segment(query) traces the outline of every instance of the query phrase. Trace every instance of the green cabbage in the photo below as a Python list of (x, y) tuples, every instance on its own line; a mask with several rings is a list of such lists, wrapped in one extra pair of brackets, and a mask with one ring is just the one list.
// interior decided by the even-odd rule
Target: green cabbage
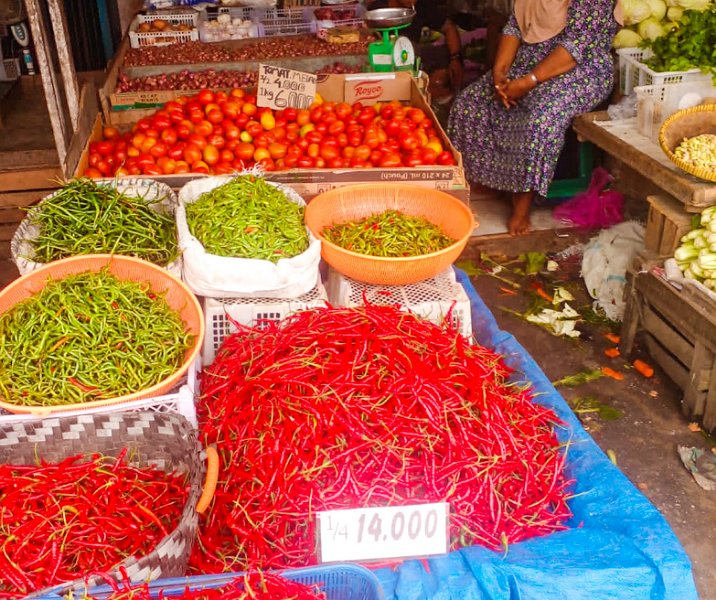
[(648, 18), (651, 13), (651, 9), (646, 0), (624, 0), (622, 3), (622, 7), (625, 25), (634, 25)]
[(642, 40), (642, 37), (636, 32), (626, 28), (624, 28), (618, 31), (613, 41), (614, 48), (630, 48), (637, 47)]
[(664, 34), (665, 30), (660, 21), (653, 18), (649, 18), (637, 24), (637, 32), (643, 39), (654, 40)]
[(674, 6), (670, 6), (667, 11), (667, 17), (670, 21), (676, 22), (680, 21), (683, 14), (684, 9)]
[(667, 9), (666, 3), (662, 0), (646, 0), (649, 5), (651, 12), (650, 17), (659, 21), (663, 19), (666, 15)]
[(676, 0), (676, 5), (686, 10), (694, 10), (699, 11), (704, 10), (708, 8), (712, 5), (712, 0)]

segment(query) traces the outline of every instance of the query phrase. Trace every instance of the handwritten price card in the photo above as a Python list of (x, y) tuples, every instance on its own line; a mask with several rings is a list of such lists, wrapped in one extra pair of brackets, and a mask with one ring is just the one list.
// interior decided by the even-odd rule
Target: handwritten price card
[(257, 105), (261, 107), (268, 107), (279, 110), (289, 107), (301, 109), (308, 108), (315, 98), (317, 76), (313, 74), (277, 66), (259, 64)]
[(448, 519), (449, 505), (445, 502), (408, 506), (324, 511), (319, 513), (319, 545), (321, 562), (359, 561), (428, 556), (448, 553)]

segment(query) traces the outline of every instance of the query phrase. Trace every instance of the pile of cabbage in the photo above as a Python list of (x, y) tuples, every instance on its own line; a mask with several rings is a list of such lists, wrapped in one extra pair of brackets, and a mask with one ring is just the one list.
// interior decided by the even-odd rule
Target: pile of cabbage
[(615, 48), (625, 48), (641, 46), (643, 42), (652, 41), (678, 27), (684, 10), (700, 11), (716, 7), (716, 0), (621, 0), (624, 18), (624, 27), (617, 32), (613, 44)]

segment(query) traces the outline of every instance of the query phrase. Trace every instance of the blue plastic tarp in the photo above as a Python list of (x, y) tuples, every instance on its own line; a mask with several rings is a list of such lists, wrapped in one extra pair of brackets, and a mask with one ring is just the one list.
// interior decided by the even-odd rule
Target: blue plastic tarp
[(663, 516), (612, 463), (583, 428), (572, 411), (532, 358), (513, 336), (499, 328), (493, 316), (464, 272), (456, 269), (457, 277), (470, 298), (473, 331), (477, 342), (501, 353), (515, 372), (514, 379), (530, 382), (537, 394), (535, 401), (552, 408), (567, 426), (556, 431), (561, 442), (570, 441), (566, 468), (568, 477), (576, 481), (570, 503), (574, 515), (568, 524), (571, 529), (509, 545), (507, 554), (476, 546), (424, 561), (408, 560), (396, 569), (379, 569), (375, 572), (381, 582), (386, 600), (472, 600), (493, 599), (497, 600), (566, 599), (692, 600), (697, 598), (689, 559)]

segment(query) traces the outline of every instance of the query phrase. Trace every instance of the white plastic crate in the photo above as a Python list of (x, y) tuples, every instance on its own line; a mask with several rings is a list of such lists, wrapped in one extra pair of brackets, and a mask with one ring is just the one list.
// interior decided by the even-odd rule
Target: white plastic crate
[(17, 80), (21, 74), (20, 63), (19, 59), (5, 59), (0, 61), (0, 81), (7, 82)]
[(247, 7), (220, 7), (213, 10), (202, 11), (198, 24), (199, 36), (201, 41), (209, 43), (229, 40), (246, 39), (262, 37), (263, 28), (257, 21), (254, 9)]
[(398, 304), (403, 308), (431, 321), (438, 324), (442, 323), (450, 310), (452, 325), (465, 337), (472, 338), (472, 329), (470, 300), (461, 284), (457, 282), (452, 268), (428, 280), (415, 284), (400, 286), (387, 286), (373, 285), (355, 281), (329, 268), (326, 286), (329, 301), (333, 306), (350, 307), (364, 305), (364, 300), (371, 304), (386, 305)]
[(625, 95), (629, 95), (636, 86), (671, 84), (687, 81), (701, 81), (710, 80), (710, 75), (704, 74), (700, 69), (692, 69), (685, 71), (657, 72), (648, 67), (643, 61), (652, 57), (653, 53), (650, 49), (630, 48), (623, 48), (616, 51), (619, 57), (619, 81), (620, 91)]
[(254, 18), (260, 25), (259, 32), (261, 37), (270, 37), (284, 35), (295, 35), (313, 33), (313, 18), (312, 13), (313, 9), (309, 8), (284, 8), (282, 9), (274, 8), (272, 9), (256, 9), (254, 13)]
[(243, 325), (260, 327), (269, 321), (280, 321), (296, 311), (325, 306), (327, 299), (326, 291), (320, 280), (314, 289), (294, 299), (266, 298), (215, 298), (203, 297), (202, 301), (204, 310), (206, 330), (202, 352), (202, 361), (205, 366), (212, 363), (225, 338), (237, 330), (231, 319)]
[(197, 394), (197, 374), (201, 367), (201, 362), (197, 359), (189, 369), (186, 377), (176, 389), (170, 393), (165, 395), (122, 403), (87, 409), (61, 412), (54, 412), (50, 415), (34, 415), (9, 413), (0, 408), (0, 425), (11, 423), (25, 422), (30, 420), (71, 415), (105, 413), (122, 411), (123, 412), (142, 410), (164, 413), (172, 412), (181, 414), (195, 427), (197, 427), (197, 420), (195, 404), (195, 398)]
[(634, 87), (637, 95), (637, 130), (657, 143), (661, 126), (666, 119), (675, 112), (699, 104), (709, 97), (716, 98), (716, 89), (711, 80), (701, 81), (685, 81), (680, 83), (643, 86)]
[[(163, 45), (199, 40), (199, 33), (197, 27), (199, 13), (193, 12), (167, 13), (153, 13), (146, 15), (137, 15), (129, 31), (130, 47), (135, 48)], [(175, 26), (184, 24), (192, 28), (186, 31), (156, 31), (142, 32), (138, 30), (142, 23), (150, 23), (160, 18)]]

